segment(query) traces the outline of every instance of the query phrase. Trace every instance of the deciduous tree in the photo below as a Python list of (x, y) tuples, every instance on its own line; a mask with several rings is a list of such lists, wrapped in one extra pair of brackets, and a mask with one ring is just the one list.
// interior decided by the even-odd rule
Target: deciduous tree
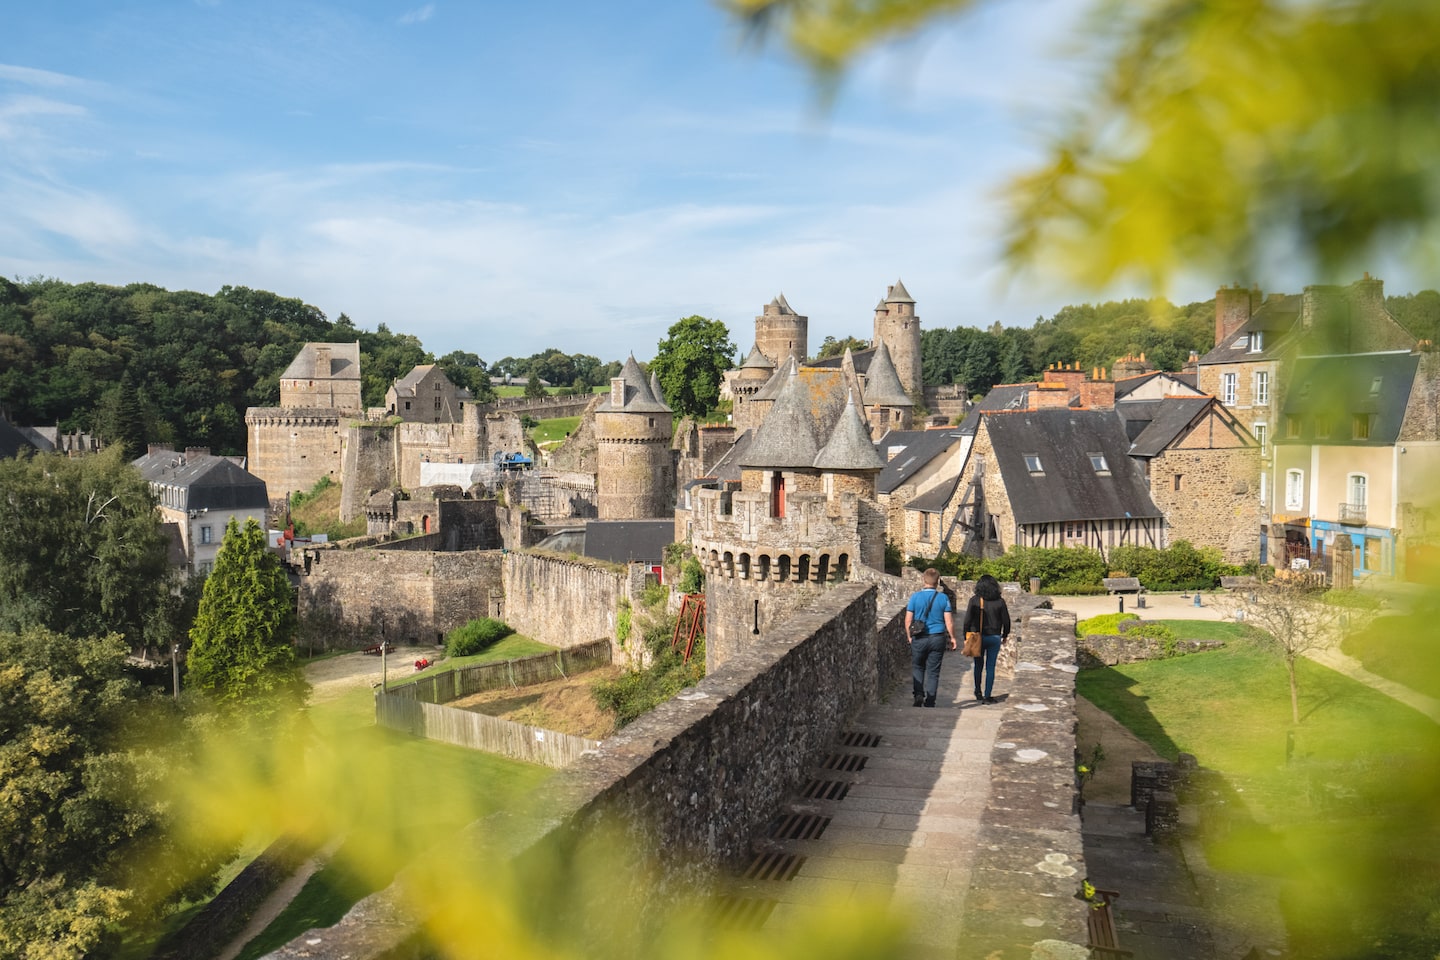
[(719, 388), (724, 371), (730, 367), (736, 349), (723, 322), (693, 315), (678, 321), (669, 328), (667, 337), (659, 342), (656, 355), (648, 368), (659, 380), (667, 402), (676, 413), (685, 416), (701, 417), (713, 410), (719, 399)]
[(1308, 653), (1338, 644), (1338, 631), (1343, 609), (1322, 602), (1323, 588), (1312, 586), (1302, 578), (1279, 576), (1251, 588), (1241, 601), (1246, 622), (1265, 631), (1273, 647), (1283, 659), (1287, 670), (1293, 722), (1298, 725), (1301, 721), (1299, 706), (1299, 687), (1296, 670), (1297, 661)]

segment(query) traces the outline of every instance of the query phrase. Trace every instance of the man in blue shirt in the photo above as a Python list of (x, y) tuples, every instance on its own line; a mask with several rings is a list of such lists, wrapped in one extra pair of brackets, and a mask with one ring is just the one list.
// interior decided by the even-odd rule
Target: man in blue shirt
[(945, 593), (939, 589), (940, 576), (936, 569), (928, 568), (922, 575), (923, 588), (912, 595), (906, 606), (906, 632), (912, 648), (912, 670), (914, 706), (934, 707), (941, 664), (946, 649), (956, 649), (957, 643), (954, 631), (951, 605)]

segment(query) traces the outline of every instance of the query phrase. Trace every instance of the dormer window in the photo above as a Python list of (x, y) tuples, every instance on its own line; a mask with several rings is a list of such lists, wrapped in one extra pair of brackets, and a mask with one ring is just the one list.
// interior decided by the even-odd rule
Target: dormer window
[(1038, 454), (1030, 454), (1024, 454), (1024, 460), (1028, 471), (1032, 474), (1043, 474), (1043, 467)]
[(1378, 396), (1381, 391), (1383, 383), (1383, 377), (1378, 376), (1373, 378), (1371, 384), (1369, 392), (1372, 397)]
[(1263, 331), (1252, 331), (1249, 336), (1248, 351), (1252, 353), (1261, 352), (1263, 348)]
[(1100, 453), (1089, 453), (1088, 456), (1092, 467), (1098, 475), (1109, 475), (1109, 469), (1108, 464), (1104, 455)]

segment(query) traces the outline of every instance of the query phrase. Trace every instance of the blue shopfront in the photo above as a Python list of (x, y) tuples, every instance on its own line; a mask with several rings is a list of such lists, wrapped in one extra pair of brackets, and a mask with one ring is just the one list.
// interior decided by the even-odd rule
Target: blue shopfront
[(1356, 577), (1376, 575), (1393, 576), (1395, 569), (1395, 537), (1392, 529), (1366, 526), (1344, 525), (1330, 521), (1312, 520), (1310, 524), (1310, 543), (1312, 551), (1312, 563), (1321, 564), (1327, 569), (1335, 547), (1336, 538), (1342, 534), (1349, 534), (1354, 559), (1353, 572)]

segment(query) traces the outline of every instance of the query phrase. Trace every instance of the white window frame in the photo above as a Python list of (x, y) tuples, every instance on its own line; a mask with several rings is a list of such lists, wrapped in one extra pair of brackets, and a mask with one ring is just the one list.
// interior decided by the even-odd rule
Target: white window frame
[(1229, 407), (1235, 405), (1237, 396), (1237, 385), (1238, 377), (1236, 373), (1230, 372), (1222, 373), (1221, 388), (1221, 402)]
[[(1347, 473), (1346, 488), (1347, 505), (1361, 507), (1368, 507), (1368, 474), (1360, 472)], [(1362, 494), (1359, 500), (1355, 499), (1355, 494), (1357, 490)], [(1355, 484), (1358, 479), (1359, 485)]]
[(213, 531), (211, 525), (204, 525), (200, 527), (200, 543), (206, 545), (213, 543)]
[(1028, 472), (1032, 474), (1039, 474), (1044, 472), (1043, 464), (1038, 454), (1028, 453), (1023, 455)]
[(1248, 352), (1253, 353), (1257, 353), (1263, 350), (1263, 331), (1253, 331), (1249, 336)]
[(1268, 405), (1269, 401), (1269, 371), (1262, 370), (1256, 372), (1254, 392), (1255, 394), (1254, 401), (1256, 405)]
[(1252, 425), (1252, 432), (1256, 439), (1261, 457), (1268, 455), (1268, 423), (1264, 422), (1257, 422)]
[(1304, 470), (1293, 468), (1286, 471), (1286, 485), (1285, 498), (1286, 508), (1291, 510), (1302, 509), (1305, 494), (1304, 479)]

